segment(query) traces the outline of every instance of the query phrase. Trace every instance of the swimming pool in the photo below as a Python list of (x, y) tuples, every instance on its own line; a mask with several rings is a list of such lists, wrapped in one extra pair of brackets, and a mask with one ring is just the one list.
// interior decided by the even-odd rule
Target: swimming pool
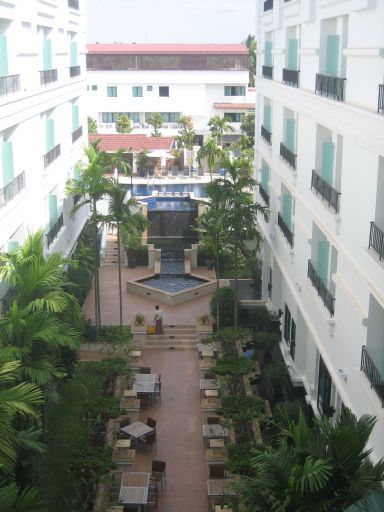
[[(149, 196), (153, 194), (153, 192), (165, 193), (169, 192), (188, 193), (193, 193), (195, 197), (207, 197), (204, 184), (184, 183), (186, 184), (159, 184), (153, 185), (137, 184), (133, 185), (133, 194), (139, 196)], [(129, 185), (129, 189), (131, 188)]]
[(197, 211), (197, 202), (189, 198), (179, 197), (159, 197), (155, 196), (155, 197), (142, 198), (141, 201), (147, 203), (148, 207), (148, 210), (165, 211)]

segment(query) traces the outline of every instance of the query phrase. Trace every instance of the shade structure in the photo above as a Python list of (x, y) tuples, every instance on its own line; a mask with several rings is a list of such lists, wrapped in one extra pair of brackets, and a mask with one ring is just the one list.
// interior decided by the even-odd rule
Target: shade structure
[(175, 157), (175, 156), (168, 152), (164, 150), (156, 150), (149, 152), (147, 155), (148, 157), (157, 158), (174, 159)]

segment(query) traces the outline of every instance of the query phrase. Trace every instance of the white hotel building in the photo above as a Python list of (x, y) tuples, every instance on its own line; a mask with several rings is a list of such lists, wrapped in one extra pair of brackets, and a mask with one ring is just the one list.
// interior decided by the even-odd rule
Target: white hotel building
[(317, 414), (332, 415), (339, 412), (343, 404), (351, 408), (356, 415), (371, 414), (379, 418), (371, 439), (375, 457), (384, 457), (384, 84), (384, 0), (258, 0), (256, 33), (258, 52), (257, 80), (256, 161), (259, 188), (255, 198), (270, 207), (270, 220), (260, 222), (264, 240), (263, 296), (270, 299), (273, 308), (282, 311), (283, 331), (281, 349), (293, 383), (305, 386), (307, 401)]
[[(60, 251), (66, 254), (70, 253), (88, 216), (88, 208), (81, 209), (71, 218), (70, 211), (74, 203), (73, 197), (65, 197), (65, 187), (67, 180), (74, 177), (76, 164), (81, 160), (87, 137), (86, 111), (83, 102), (85, 87), (85, 41), (84, 4), (82, 0), (8, 0), (0, 2), (0, 251), (5, 252), (13, 250), (24, 241), (28, 233), (41, 228), (45, 234), (46, 252)], [(0, 299), (4, 292), (0, 290)]]
[[(255, 90), (248, 87), (248, 51), (245, 45), (239, 44), (88, 44), (87, 50), (88, 94), (88, 114), (97, 121), (99, 133), (115, 133), (115, 124), (117, 116), (121, 113), (127, 114), (132, 121), (133, 133), (149, 134), (152, 129), (146, 122), (147, 115), (154, 112), (162, 113), (164, 122), (161, 132), (164, 136), (176, 136), (178, 129), (177, 123), (182, 115), (192, 116), (195, 132), (203, 136), (209, 133), (207, 124), (210, 117), (214, 115), (225, 116), (230, 119), (234, 129), (239, 133), (242, 114), (254, 110)], [(232, 136), (226, 135), (228, 142)]]

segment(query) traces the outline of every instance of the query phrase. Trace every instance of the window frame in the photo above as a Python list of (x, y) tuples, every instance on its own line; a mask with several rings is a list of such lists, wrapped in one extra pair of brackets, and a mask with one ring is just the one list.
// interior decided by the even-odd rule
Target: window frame
[(107, 97), (117, 97), (117, 86), (107, 86)]
[[(169, 86), (159, 86), (159, 97), (168, 97), (170, 96), (169, 91), (170, 93), (169, 89)], [(167, 94), (163, 94), (161, 93), (165, 91), (165, 90), (167, 90)], [(164, 91), (162, 91), (163, 89)]]
[(143, 86), (132, 86), (132, 97), (143, 97)]

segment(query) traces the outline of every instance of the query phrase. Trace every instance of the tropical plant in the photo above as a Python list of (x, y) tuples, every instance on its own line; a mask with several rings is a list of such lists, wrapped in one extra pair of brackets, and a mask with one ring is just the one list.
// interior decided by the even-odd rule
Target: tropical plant
[(243, 115), (240, 128), (241, 132), (241, 135), (238, 141), (233, 145), (240, 148), (243, 151), (249, 150), (253, 151), (255, 140), (255, 113), (249, 113)]
[(161, 113), (156, 112), (154, 113), (150, 113), (150, 114), (146, 116), (146, 123), (153, 127), (154, 131), (151, 135), (151, 136), (156, 137), (160, 137), (161, 135), (160, 130), (164, 122), (164, 120), (161, 114)]
[(316, 419), (313, 427), (307, 425), (301, 412), (298, 422), (292, 421), (288, 427), (281, 432), (277, 448), (263, 454), (256, 448), (251, 463), (252, 477), (243, 479), (238, 486), (240, 493), (240, 500), (246, 512), (268, 512), (272, 510), (282, 512), (323, 512), (344, 510), (370, 492), (380, 488), (384, 478), (384, 463), (382, 459), (374, 465), (369, 459), (371, 451), (367, 446), (376, 421), (375, 416), (363, 415), (359, 420), (349, 409), (344, 408), (335, 422), (325, 418)]
[(193, 144), (196, 134), (193, 127), (192, 116), (182, 116), (178, 122), (178, 135), (174, 138), (180, 147), (184, 147), (190, 150), (193, 148)]
[(98, 231), (99, 223), (103, 221), (97, 210), (97, 204), (108, 192), (112, 185), (112, 180), (104, 176), (106, 159), (105, 154), (97, 150), (94, 146), (90, 145), (85, 151), (88, 162), (83, 168), (79, 177), (72, 180), (67, 184), (66, 190), (68, 195), (80, 195), (83, 199), (74, 206), (72, 210), (73, 215), (78, 209), (87, 204), (91, 205), (91, 222), (93, 229), (94, 276), (95, 282), (95, 322), (97, 331), (99, 330), (101, 323), (100, 296), (99, 269), (99, 242)]
[(89, 116), (88, 117), (88, 134), (97, 134), (97, 124), (96, 120)]
[(225, 157), (225, 153), (222, 148), (218, 146), (216, 138), (212, 137), (207, 140), (203, 146), (198, 150), (197, 155), (197, 161), (200, 166), (203, 160), (206, 160), (209, 168), (211, 182), (212, 180), (212, 173), (214, 169), (217, 162), (221, 162)]
[(135, 155), (135, 159), (137, 167), (139, 171), (145, 169), (149, 166), (150, 162), (150, 157), (148, 156), (148, 152), (149, 151), (143, 150), (141, 151)]
[(208, 122), (209, 129), (211, 133), (212, 138), (214, 138), (218, 144), (222, 145), (222, 138), (224, 133), (232, 133), (235, 131), (232, 125), (229, 124), (230, 120), (228, 118), (219, 116), (220, 115), (215, 115), (210, 118)]
[(245, 375), (251, 372), (255, 368), (255, 364), (249, 359), (242, 356), (226, 356), (216, 361), (216, 365), (209, 370), (214, 373), (220, 375), (224, 375), (228, 374), (233, 375)]
[(249, 84), (250, 88), (255, 86), (256, 66), (256, 49), (257, 47), (255, 37), (254, 35), (249, 34), (246, 40), (242, 43), (247, 46), (248, 50), (249, 60)]
[(261, 416), (265, 408), (265, 404), (264, 400), (257, 396), (235, 395), (230, 396), (222, 396), (222, 408), (220, 409), (220, 413), (227, 418), (240, 421), (252, 420), (253, 419)]
[(117, 116), (117, 118), (115, 126), (117, 132), (120, 133), (131, 133), (132, 129), (132, 122), (128, 115), (124, 114), (121, 114)]
[(217, 308), (220, 307), (220, 328), (226, 327), (233, 326), (233, 322), (234, 318), (233, 316), (234, 306), (234, 293), (231, 287), (225, 287), (223, 288), (219, 288), (219, 291), (214, 293), (210, 302), (210, 310), (213, 317), (216, 318), (217, 316)]
[(20, 490), (15, 483), (10, 483), (10, 484), (0, 487), (0, 510), (3, 512), (48, 512), (48, 508), (44, 505), (37, 489), (33, 487), (27, 487)]

